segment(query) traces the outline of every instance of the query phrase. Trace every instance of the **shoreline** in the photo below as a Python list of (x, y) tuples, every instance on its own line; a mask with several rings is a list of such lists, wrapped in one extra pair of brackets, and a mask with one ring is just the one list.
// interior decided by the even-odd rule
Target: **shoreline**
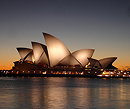
[(69, 77), (76, 78), (74, 77), (87, 78), (125, 78), (123, 79), (129, 78), (130, 80), (130, 77), (114, 76), (111, 77), (101, 76), (100, 77), (95, 75), (80, 75), (68, 74), (70, 75), (62, 74), (0, 74), (0, 77)]

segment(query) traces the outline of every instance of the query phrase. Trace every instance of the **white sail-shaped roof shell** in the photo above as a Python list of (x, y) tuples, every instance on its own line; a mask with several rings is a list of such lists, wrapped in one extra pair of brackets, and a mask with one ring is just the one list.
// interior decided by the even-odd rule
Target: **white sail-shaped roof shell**
[(45, 33), (43, 33), (47, 47), (49, 58), (50, 62), (50, 66), (52, 67), (58, 64), (61, 60), (67, 56), (71, 55), (70, 54), (70, 52), (64, 44), (64, 43), (57, 38), (49, 34)]
[(32, 54), (32, 49), (28, 48), (24, 48), (21, 47), (17, 48), (17, 50), (22, 60), (25, 60), (32, 61), (32, 57), (33, 53)]
[(93, 67), (97, 66), (96, 67), (104, 69), (109, 65), (113, 63), (117, 58), (118, 57), (109, 57), (107, 58), (106, 58), (98, 60), (92, 58), (88, 58), (89, 61), (91, 66)]
[(72, 54), (82, 65), (83, 66), (87, 65), (89, 62), (88, 58), (91, 58), (94, 52), (94, 49), (80, 49), (82, 50), (78, 50), (72, 53)]
[(109, 58), (100, 59), (99, 61), (103, 69), (107, 67), (109, 65), (113, 63), (117, 58), (118, 57), (107, 57)]
[(80, 62), (78, 62), (78, 61), (72, 54), (66, 57), (62, 60), (58, 63), (60, 64), (65, 65), (78, 65), (82, 66)]
[(48, 58), (47, 54), (48, 56), (47, 51), (47, 47), (44, 45), (40, 43), (36, 42), (32, 42), (32, 45), (34, 57), (35, 62), (34, 60), (35, 64), (47, 64), (48, 66), (49, 62)]

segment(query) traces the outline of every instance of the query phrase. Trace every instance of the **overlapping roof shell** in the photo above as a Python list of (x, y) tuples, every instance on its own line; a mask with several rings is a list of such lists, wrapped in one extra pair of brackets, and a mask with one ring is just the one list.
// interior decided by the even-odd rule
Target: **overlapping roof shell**
[(53, 67), (60, 64), (65, 65), (81, 65), (79, 66), (84, 67), (89, 64), (90, 62), (91, 66), (97, 65), (98, 67), (103, 68), (107, 67), (108, 65), (113, 63), (117, 58), (115, 57), (103, 58), (105, 59), (97, 60), (90, 57), (92, 57), (95, 50), (93, 49), (82, 49), (75, 51), (71, 53), (67, 47), (66, 47), (64, 43), (54, 36), (51, 35), (47, 33), (43, 33), (45, 39), (46, 45), (44, 45), (40, 43), (36, 42), (32, 42), (32, 49), (26, 48), (17, 48), (18, 51), (20, 55), (22, 61), (23, 60), (27, 60), (32, 61), (36, 64), (45, 64), (51, 67)]
[(112, 64), (117, 58), (118, 57), (107, 57), (109, 58), (105, 58), (98, 60), (92, 58), (88, 58), (88, 59), (90, 63), (91, 67), (95, 67), (95, 66), (99, 68), (105, 69), (108, 65)]

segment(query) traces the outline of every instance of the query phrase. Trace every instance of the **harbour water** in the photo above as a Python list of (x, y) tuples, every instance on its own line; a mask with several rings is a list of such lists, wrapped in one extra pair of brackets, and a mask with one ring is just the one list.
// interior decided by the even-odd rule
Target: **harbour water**
[(1, 77), (0, 80), (0, 109), (129, 109), (130, 107), (130, 79), (123, 79), (119, 78), (117, 79), (115, 78), (110, 79), (89, 78), (76, 78), (58, 77), (54, 77), (42, 78), (38, 77), (32, 78), (13, 78)]

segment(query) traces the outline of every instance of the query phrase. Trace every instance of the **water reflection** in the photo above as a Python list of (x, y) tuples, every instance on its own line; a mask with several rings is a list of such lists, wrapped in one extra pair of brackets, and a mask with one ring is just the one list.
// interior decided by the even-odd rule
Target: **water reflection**
[(82, 109), (98, 109), (102, 108), (107, 109), (113, 108), (112, 109), (118, 108), (119, 109), (125, 108), (126, 109), (130, 107), (130, 103), (129, 105), (130, 99), (130, 87), (129, 89), (130, 84), (130, 80), (128, 79), (122, 79), (124, 80), (118, 79), (99, 79), (79, 78), (54, 78), (50, 77), (48, 78), (0, 78), (0, 109), (24, 109), (22, 108), (31, 109)]

